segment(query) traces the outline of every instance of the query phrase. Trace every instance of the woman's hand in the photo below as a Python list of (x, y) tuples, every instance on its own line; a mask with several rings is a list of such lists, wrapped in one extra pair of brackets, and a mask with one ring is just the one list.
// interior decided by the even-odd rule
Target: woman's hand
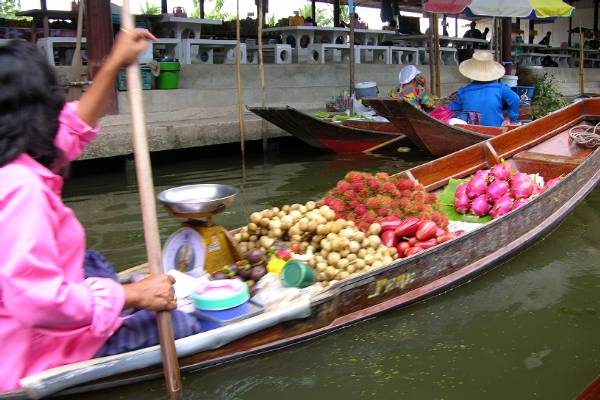
[(133, 63), (146, 47), (149, 41), (154, 41), (157, 39), (151, 33), (144, 29), (133, 29), (131, 30), (121, 30), (117, 35), (114, 44), (107, 61), (115, 64), (119, 68), (126, 67)]
[(170, 275), (162, 274), (160, 275), (152, 275), (138, 282), (131, 284), (123, 285), (125, 293), (125, 302), (124, 309), (131, 308), (143, 309), (153, 311), (159, 311), (172, 310), (177, 307), (177, 302), (173, 285), (176, 279)]

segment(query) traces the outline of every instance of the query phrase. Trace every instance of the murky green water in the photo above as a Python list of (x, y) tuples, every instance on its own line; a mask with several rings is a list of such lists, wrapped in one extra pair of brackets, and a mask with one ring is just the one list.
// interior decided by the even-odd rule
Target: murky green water
[[(186, 399), (382, 399), (571, 399), (600, 372), (600, 189), (597, 189), (548, 237), (491, 272), (450, 292), (404, 310), (392, 312), (307, 343), (183, 376)], [(248, 157), (244, 182), (238, 157), (201, 152), (195, 160), (164, 163), (155, 166), (155, 184), (161, 189), (183, 184), (206, 182), (220, 182), (244, 187), (244, 192), (218, 221), (230, 228), (240, 225), (248, 213), (274, 205), (317, 198), (349, 169), (398, 171), (425, 160), (421, 154), (395, 156), (412, 158), (406, 161), (392, 157), (316, 156), (288, 142), (280, 151), (273, 149), (267, 163), (259, 156)], [(143, 241), (134, 182), (121, 171), (73, 178), (65, 187), (65, 196), (87, 229), (90, 247), (103, 251), (117, 266), (130, 266), (144, 261)], [(163, 399), (162, 381), (155, 381), (86, 396), (91, 399)], [(161, 212), (160, 227), (164, 238), (177, 227), (178, 221)]]

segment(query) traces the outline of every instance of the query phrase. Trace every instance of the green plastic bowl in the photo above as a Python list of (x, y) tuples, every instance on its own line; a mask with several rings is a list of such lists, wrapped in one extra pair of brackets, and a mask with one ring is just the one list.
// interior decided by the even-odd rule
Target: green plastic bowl
[(285, 265), (282, 271), (281, 277), (285, 287), (290, 287), (303, 288), (311, 285), (316, 282), (316, 277), (315, 272), (309, 265), (297, 260), (290, 260)]

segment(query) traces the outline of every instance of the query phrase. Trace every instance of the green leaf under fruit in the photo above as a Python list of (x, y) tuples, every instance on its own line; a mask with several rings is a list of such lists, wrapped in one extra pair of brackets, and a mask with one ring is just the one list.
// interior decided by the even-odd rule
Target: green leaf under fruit
[(477, 223), (486, 223), (492, 220), (492, 216), (488, 215), (482, 217), (476, 216), (471, 213), (461, 214), (457, 212), (454, 206), (454, 201), (456, 190), (458, 186), (469, 181), (469, 179), (451, 179), (444, 190), (438, 197), (438, 203), (442, 212), (443, 212), (448, 216), (449, 220), (466, 222)]

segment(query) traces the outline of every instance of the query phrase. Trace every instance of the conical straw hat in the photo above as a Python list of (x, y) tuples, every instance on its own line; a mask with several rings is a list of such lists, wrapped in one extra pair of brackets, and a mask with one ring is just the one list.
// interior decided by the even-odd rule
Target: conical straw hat
[(492, 54), (488, 51), (475, 51), (471, 59), (466, 60), (460, 63), (459, 68), (460, 73), (466, 77), (472, 80), (485, 82), (492, 81), (499, 79), (505, 75), (505, 68), (499, 63), (493, 60)]

